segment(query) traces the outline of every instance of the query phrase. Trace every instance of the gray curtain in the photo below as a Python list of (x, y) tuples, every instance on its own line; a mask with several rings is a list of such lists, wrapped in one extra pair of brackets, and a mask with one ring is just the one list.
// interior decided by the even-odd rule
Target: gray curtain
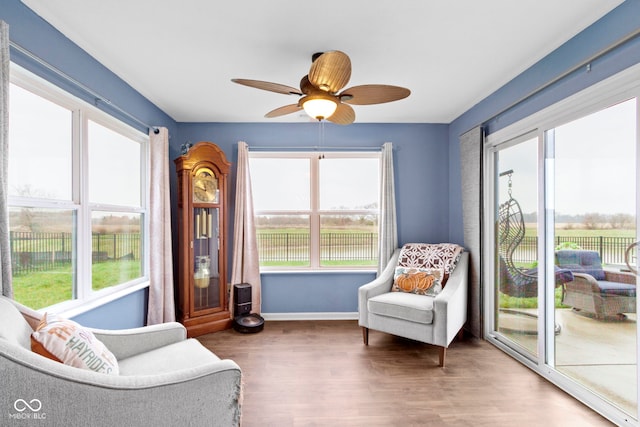
[(398, 245), (396, 208), (393, 160), (393, 144), (388, 142), (383, 145), (382, 149), (380, 183), (380, 192), (381, 202), (379, 224), (379, 251), (378, 274), (382, 272)]
[(2, 295), (13, 298), (12, 275), (10, 252), (9, 235), (8, 196), (8, 154), (9, 98), (9, 25), (5, 22), (0, 20), (0, 157), (3, 161), (0, 165), (0, 269), (2, 284)]
[(150, 325), (175, 321), (174, 292), (172, 262), (171, 215), (170, 209), (168, 129), (159, 127), (157, 135), (152, 128), (149, 133), (150, 141), (150, 194), (149, 215), (150, 237), (149, 241), (150, 249), (150, 279), (147, 324)]
[[(252, 292), (251, 312), (257, 314), (261, 313), (261, 283), (257, 239), (254, 218), (254, 214), (249, 163), (248, 145), (244, 142), (238, 142), (238, 155), (236, 181), (233, 250), (231, 284), (250, 283)], [(233, 308), (233, 292), (231, 292), (229, 305)]]
[(470, 254), (469, 300), (467, 328), (474, 336), (482, 337), (482, 305), (481, 268), (482, 254), (481, 250), (482, 234), (482, 169), (483, 133), (481, 127), (476, 127), (460, 136), (460, 153), (461, 175), (464, 246)]

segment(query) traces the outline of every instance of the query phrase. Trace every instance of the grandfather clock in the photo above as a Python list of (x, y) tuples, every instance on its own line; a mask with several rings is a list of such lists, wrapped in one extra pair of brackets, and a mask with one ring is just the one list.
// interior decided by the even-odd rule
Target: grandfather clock
[(185, 154), (175, 159), (178, 185), (178, 271), (177, 314), (178, 320), (186, 327), (188, 336), (192, 337), (229, 328), (232, 324), (226, 275), (227, 182), (230, 165), (221, 149), (212, 142), (198, 142)]

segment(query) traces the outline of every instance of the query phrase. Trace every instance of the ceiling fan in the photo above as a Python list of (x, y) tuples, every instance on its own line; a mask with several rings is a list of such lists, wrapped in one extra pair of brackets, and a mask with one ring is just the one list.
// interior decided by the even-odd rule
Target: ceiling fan
[(255, 88), (288, 95), (301, 96), (297, 103), (283, 106), (268, 112), (264, 117), (271, 118), (293, 113), (303, 109), (312, 118), (320, 120), (327, 120), (337, 124), (346, 125), (353, 123), (355, 119), (355, 112), (350, 105), (367, 105), (384, 103), (403, 99), (410, 95), (410, 90), (402, 87), (389, 85), (373, 84), (354, 86), (340, 91), (349, 81), (351, 74), (351, 62), (348, 56), (339, 50), (313, 54), (313, 61), (308, 74), (301, 79), (300, 89), (285, 85), (263, 81), (246, 79), (232, 79), (233, 82)]

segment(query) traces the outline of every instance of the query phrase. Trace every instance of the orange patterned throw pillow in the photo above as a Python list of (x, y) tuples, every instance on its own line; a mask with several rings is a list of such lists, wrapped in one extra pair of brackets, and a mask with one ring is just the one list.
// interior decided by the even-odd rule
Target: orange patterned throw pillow
[(393, 292), (403, 292), (412, 293), (420, 295), (428, 295), (435, 296), (441, 291), (442, 287), (441, 285), (442, 281), (443, 271), (439, 269), (411, 268), (403, 267), (396, 267), (392, 289)]
[(31, 335), (31, 345), (32, 351), (55, 361), (79, 368), (107, 374), (119, 375), (119, 371), (116, 358), (90, 330), (71, 320), (61, 318), (51, 314), (45, 314), (37, 328)]

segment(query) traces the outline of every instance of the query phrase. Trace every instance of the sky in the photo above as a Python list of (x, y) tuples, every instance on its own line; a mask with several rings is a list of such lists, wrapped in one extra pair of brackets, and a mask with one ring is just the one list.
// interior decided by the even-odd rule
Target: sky
[[(72, 111), (40, 97), (12, 84), (10, 88), (10, 114), (9, 137), (11, 143), (9, 149), (9, 193), (13, 195), (37, 197), (68, 201), (72, 200)], [(89, 144), (88, 156), (89, 174), (89, 197), (92, 203), (97, 203), (130, 206), (141, 206), (140, 184), (141, 151), (138, 143), (89, 120), (88, 124)], [(38, 117), (40, 121), (34, 122), (33, 117)]]
[[(547, 162), (555, 173), (554, 200), (556, 214), (564, 214), (575, 215), (587, 213), (598, 213), (605, 214), (626, 213), (635, 215), (636, 198), (636, 100), (632, 99), (593, 114), (557, 127), (555, 131), (555, 155), (553, 160)], [(512, 183), (512, 195), (517, 199), (524, 213), (536, 212), (537, 208), (537, 139), (532, 139), (499, 152), (500, 172), (513, 168)], [(501, 201), (506, 200), (507, 177), (500, 178)]]
[[(250, 163), (253, 196), (255, 210), (267, 210), (294, 209), (306, 210), (310, 209), (310, 161), (306, 158), (287, 159), (251, 158)], [(379, 157), (357, 158), (331, 158), (328, 154), (319, 161), (320, 191), (320, 209), (332, 209), (339, 208), (356, 209), (378, 203), (379, 173)]]

